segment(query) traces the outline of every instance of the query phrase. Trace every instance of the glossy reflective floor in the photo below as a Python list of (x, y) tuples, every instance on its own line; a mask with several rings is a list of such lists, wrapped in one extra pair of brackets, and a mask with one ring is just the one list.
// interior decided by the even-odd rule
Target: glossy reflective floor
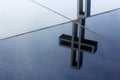
[[(85, 37), (88, 39), (94, 40), (98, 41), (98, 51), (93, 55), (88, 53), (84, 53), (83, 64), (82, 68), (79, 70), (72, 69), (70, 66), (71, 53), (71, 49), (59, 46), (58, 41), (59, 36), (62, 34), (66, 34), (71, 35), (72, 29), (72, 23), (69, 23), (62, 25), (39, 31), (28, 34), (13, 38), (0, 41), (0, 80), (119, 80), (120, 78), (120, 47), (119, 43), (120, 39), (120, 34), (119, 30), (120, 22), (120, 10), (118, 10), (106, 14), (98, 15), (100, 16), (91, 17), (86, 19), (86, 30)], [(92, 30), (93, 32), (89, 31)], [(90, 30), (87, 29), (89, 28)]]
[[(40, 6), (32, 2), (33, 1), (35, 1), (48, 7), (49, 8), (54, 10), (65, 16), (66, 16), (72, 20), (76, 19), (77, 15), (77, 0), (43, 0), (13, 0), (9, 1), (5, 0), (0, 0), (0, 39), (1, 39), (12, 36), (24, 33), (38, 29), (45, 28), (49, 26), (51, 26), (62, 23), (69, 21), (69, 20), (62, 17)], [(107, 1), (101, 0), (92, 0), (91, 5), (91, 15), (94, 15), (103, 12), (118, 8), (120, 8), (120, 4), (119, 6), (120, 1), (118, 0), (105, 0)], [(101, 5), (102, 3), (102, 7)]]

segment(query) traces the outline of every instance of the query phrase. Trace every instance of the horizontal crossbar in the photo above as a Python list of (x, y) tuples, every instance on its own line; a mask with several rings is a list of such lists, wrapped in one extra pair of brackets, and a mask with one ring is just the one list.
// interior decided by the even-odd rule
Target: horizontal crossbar
[[(80, 51), (92, 53), (94, 54), (97, 50), (98, 42), (96, 41), (94, 41), (86, 39), (82, 39), (80, 44), (79, 42), (79, 38), (75, 38), (75, 41), (73, 43), (74, 47), (72, 48), (75, 50), (79, 50), (78, 47), (78, 45), (81, 45), (80, 50)], [(72, 36), (67, 35), (63, 34), (59, 37), (59, 44), (62, 46), (70, 48), (72, 47)]]

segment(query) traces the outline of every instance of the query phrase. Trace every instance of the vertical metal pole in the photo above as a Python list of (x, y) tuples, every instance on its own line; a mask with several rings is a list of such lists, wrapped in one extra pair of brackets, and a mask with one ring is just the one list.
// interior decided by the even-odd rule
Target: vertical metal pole
[[(85, 0), (85, 11), (84, 13), (83, 8), (84, 4), (83, 6), (83, 0), (77, 0), (77, 19), (79, 19), (75, 22), (73, 22), (72, 31), (72, 38), (71, 49), (72, 47), (71, 54), (71, 66), (74, 68), (78, 69), (82, 66), (83, 60), (83, 52), (81, 50), (81, 40), (84, 39), (85, 35), (85, 27), (84, 29), (81, 25), (85, 26), (85, 22), (84, 15), (85, 17), (90, 16), (90, 12), (91, 0)], [(74, 45), (75, 38), (77, 38), (78, 36), (79, 40), (78, 43), (79, 41), (78, 46), (78, 50), (77, 52), (74, 48), (75, 43)]]
[[(82, 66), (83, 60), (83, 52), (81, 50), (81, 40), (84, 39), (85, 35), (85, 28), (82, 27), (83, 26), (85, 27), (85, 20), (83, 16), (83, 18), (79, 16), (78, 18), (79, 20), (78, 19), (79, 29), (79, 40), (78, 53), (79, 53), (78, 57), (79, 63), (80, 61), (79, 65)], [(79, 13), (84, 13), (83, 15), (86, 17), (90, 16), (91, 11), (90, 13), (91, 9), (91, 0), (85, 0), (85, 12), (83, 10), (83, 5), (84, 7), (83, 2), (83, 0), (78, 0), (78, 2), (81, 2), (77, 4), (82, 5), (82, 6), (78, 7), (78, 11), (81, 11), (77, 14), (80, 15), (82, 15)], [(83, 4), (81, 4), (81, 3), (82, 3)], [(81, 26), (81, 25), (82, 25), (82, 26)]]
[[(77, 0), (77, 11), (78, 15), (77, 13), (77, 18), (82, 18), (90, 16), (91, 10), (91, 0), (81, 0)], [(85, 4), (83, 4), (84, 2), (85, 1)], [(84, 10), (84, 8), (85, 8), (85, 9)]]
[(72, 40), (71, 49), (72, 47), (71, 52), (71, 67), (73, 68), (77, 68), (78, 65), (77, 64), (78, 62), (76, 60), (77, 56), (77, 52), (74, 48), (74, 42), (76, 37), (77, 39), (78, 29), (78, 24), (74, 22), (73, 21), (72, 28)]
[[(72, 44), (71, 49), (72, 47), (71, 54), (71, 66), (74, 68), (78, 69), (82, 66), (83, 56), (83, 52), (80, 51), (80, 45), (78, 45), (78, 51), (74, 50), (74, 46), (75, 44), (74, 43), (76, 37), (77, 39), (77, 35), (79, 34), (79, 39), (80, 37), (79, 42), (80, 44), (81, 42), (81, 37), (84, 37), (80, 35), (82, 34), (83, 35), (82, 33), (85, 33), (81, 31), (82, 29), (83, 28), (79, 27), (82, 23), (83, 21), (81, 20), (77, 20), (79, 21), (73, 22), (72, 31), (72, 42), (71, 46)], [(82, 13), (83, 15), (83, 0), (78, 0), (77, 5), (77, 18), (79, 18)], [(78, 29), (79, 28), (80, 29), (79, 32), (78, 34)], [(84, 22), (85, 22), (86, 21), (84, 21)]]
[(78, 27), (79, 25), (79, 39), (78, 52), (78, 63), (79, 61), (78, 65), (79, 63), (79, 68), (82, 66), (83, 62), (83, 52), (81, 50), (81, 40), (84, 39), (85, 33), (85, 29), (81, 27), (82, 24), (85, 25), (85, 20), (83, 19), (84, 20), (79, 20)]
[[(80, 17), (81, 14), (80, 13), (85, 13), (82, 15), (86, 16), (84, 17), (90, 16), (91, 2), (91, 0), (85, 0), (85, 12), (83, 10), (83, 5), (84, 7), (83, 2), (83, 0), (78, 0), (79, 3), (77, 4), (81, 7), (78, 7), (79, 14), (78, 12), (78, 14), (79, 18), (78, 16), (79, 21), (78, 19), (79, 33), (79, 40), (78, 53), (79, 53), (78, 57), (79, 63), (80, 61), (79, 65), (82, 66), (83, 60), (83, 52), (81, 50), (81, 40), (84, 39), (85, 35), (85, 27), (84, 29), (81, 25), (85, 26), (85, 19)], [(82, 6), (80, 6), (81, 4)]]
[[(85, 19), (83, 19), (80, 17), (81, 13), (84, 13), (83, 9), (83, 0), (78, 0), (79, 3), (78, 4), (79, 8), (78, 6), (78, 12), (80, 12), (76, 15), (78, 15), (78, 20), (79, 18), (78, 22), (79, 30), (78, 36), (79, 34), (78, 38), (79, 36), (79, 40), (78, 51), (78, 61), (79, 63), (78, 62), (79, 68), (82, 66), (83, 62), (83, 52), (81, 50), (81, 40), (84, 39), (85, 31), (85, 29), (81, 27), (81, 25), (85, 25)], [(81, 4), (82, 6), (80, 6)], [(86, 14), (82, 14), (84, 15)]]
[(91, 15), (91, 0), (87, 0), (85, 1), (85, 5), (86, 17), (87, 17)]
[(83, 9), (83, 0), (77, 0), (77, 18), (80, 18), (80, 13), (81, 15), (84, 14)]
[[(79, 27), (80, 25), (86, 22), (83, 20), (81, 20), (81, 22), (77, 23), (79, 22), (74, 23), (73, 21), (72, 32), (72, 42), (71, 46), (72, 44), (71, 48), (72, 46), (71, 55), (71, 66), (74, 68), (78, 69), (82, 66), (83, 58), (83, 52), (80, 51), (80, 46), (82, 38), (84, 38), (84, 28)], [(74, 44), (75, 39), (78, 37), (78, 35), (77, 37), (78, 33), (78, 28), (79, 28), (79, 40), (78, 51), (74, 49), (75, 42)], [(80, 24), (79, 25), (79, 23), (80, 23)], [(79, 20), (79, 21), (80, 21), (80, 20)]]

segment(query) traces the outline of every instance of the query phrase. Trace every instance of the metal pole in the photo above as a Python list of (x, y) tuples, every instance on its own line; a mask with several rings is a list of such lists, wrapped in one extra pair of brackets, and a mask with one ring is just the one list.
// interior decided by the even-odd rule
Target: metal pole
[[(89, 16), (90, 16), (90, 8), (91, 0), (85, 0), (85, 4), (82, 3), (84, 3), (83, 0), (77, 0), (77, 17), (78, 21), (77, 19), (74, 23), (73, 21), (72, 32), (72, 38), (71, 49), (72, 47), (71, 54), (71, 63), (72, 67), (78, 69), (82, 66), (83, 60), (83, 52), (81, 50), (81, 40), (83, 40), (85, 36), (85, 28), (81, 27), (81, 25), (85, 26), (85, 21), (84, 17)], [(74, 43), (76, 38), (78, 37), (79, 40), (78, 41), (79, 46), (78, 44), (78, 50), (76, 50), (74, 49), (75, 43)], [(83, 10), (83, 9), (85, 5), (85, 10)]]

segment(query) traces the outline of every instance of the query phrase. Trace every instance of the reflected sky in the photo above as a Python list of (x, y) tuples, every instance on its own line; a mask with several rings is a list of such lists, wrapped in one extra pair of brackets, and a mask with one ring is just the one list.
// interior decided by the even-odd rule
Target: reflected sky
[(2, 1), (0, 0), (0, 13), (1, 11), (0, 16), (0, 39), (3, 38), (18, 34), (26, 32), (37, 29), (42, 28), (56, 24), (68, 21), (64, 18), (58, 15), (43, 8), (35, 4), (28, 0), (16, 0), (9, 2), (11, 1), (6, 2), (8, 1)]
[[(77, 12), (76, 14), (77, 10), (77, 6), (76, 3), (77, 5), (77, 0), (33, 0), (36, 1), (48, 7), (57, 11), (58, 12), (59, 12), (64, 15), (72, 19), (74, 19), (78, 16), (76, 16)], [(103, 12), (118, 8), (120, 8), (120, 0), (91, 0), (91, 15), (97, 14)]]
[[(49, 26), (51, 26), (60, 23), (68, 21), (68, 20), (58, 15), (43, 8), (38, 5), (37, 5), (29, 0), (10, 0), (12, 1), (6, 0), (0, 0), (0, 39), (4, 38), (18, 34), (34, 30), (42, 28)], [(58, 12), (72, 19), (76, 19), (77, 10), (76, 6), (77, 2), (77, 0), (34, 0)], [(92, 0), (91, 10), (91, 14), (93, 15), (99, 13), (113, 9), (118, 8), (120, 7), (119, 2), (120, 4), (120, 1), (118, 0)]]
[[(119, 48), (105, 40), (99, 36), (90, 32), (91, 31), (86, 30), (86, 38), (89, 39), (93, 40), (98, 41), (99, 45), (98, 46), (98, 50), (95, 55), (92, 55), (85, 52), (84, 55), (84, 59), (82, 68), (79, 70), (72, 69), (70, 66), (71, 54), (71, 49), (59, 46), (58, 41), (59, 36), (62, 34), (66, 34), (71, 35), (72, 27), (72, 23), (67, 24), (56, 27), (51, 28), (37, 32), (30, 34), (25, 35), (10, 39), (2, 41), (0, 41), (0, 80), (119, 80), (120, 78), (119, 74), (120, 74), (120, 48)], [(100, 32), (106, 34), (107, 36), (111, 36), (108, 32), (100, 30)], [(114, 36), (114, 40), (120, 40), (120, 37), (116, 36)], [(98, 27), (94, 30), (99, 31)], [(104, 18), (104, 15), (100, 17)], [(117, 35), (117, 32), (113, 34)], [(112, 25), (113, 23), (108, 24)], [(100, 24), (97, 24), (95, 27)], [(93, 18), (91, 19), (95, 19), (97, 18)]]
[[(0, 41), (0, 80), (119, 80), (120, 78), (120, 48), (117, 46), (110, 43), (99, 36), (94, 34), (87, 30), (86, 31), (86, 38), (98, 41), (99, 45), (98, 46), (98, 50), (95, 55), (91, 55), (86, 53), (84, 53), (84, 62), (83, 67), (79, 70), (75, 70), (71, 69), (70, 64), (70, 56), (71, 50), (63, 47), (58, 46), (58, 37), (62, 34), (66, 34), (71, 35), (71, 28), (72, 24), (70, 23), (68, 24), (67, 24), (52, 28), (44, 30), (30, 34), (25, 35), (14, 38), (8, 40)], [(47, 25), (53, 25), (51, 24), (67, 21), (67, 20), (57, 15), (55, 17), (55, 14), (46, 10), (35, 4), (30, 2), (29, 0), (0, 0), (0, 38), (4, 38), (4, 37), (13, 35), (19, 33), (39, 28), (44, 27)], [(111, 40), (116, 41), (114, 42), (119, 43), (120, 39), (119, 29), (120, 19), (120, 10), (98, 16), (89, 18), (87, 20), (86, 27), (87, 27), (108, 38)], [(69, 17), (74, 18), (72, 12), (69, 12)], [(114, 0), (115, 4), (112, 8), (117, 7), (118, 3)], [(96, 11), (103, 10), (102, 8), (98, 9), (100, 10), (96, 9)], [(109, 5), (113, 5), (111, 0), (111, 4), (109, 0)], [(65, 10), (65, 14), (68, 14), (66, 11)], [(71, 0), (69, 4), (72, 3), (72, 1)], [(103, 7), (104, 8), (103, 6), (99, 6), (99, 7)], [(67, 0), (65, 2), (69, 3), (67, 1)], [(103, 0), (99, 0), (100, 2)], [(67, 11), (67, 7), (66, 5), (66, 9)], [(106, 6), (106, 10), (108, 10), (107, 8)], [(64, 1), (62, 0), (59, 2)], [(63, 12), (61, 13), (64, 13), (64, 9)], [(97, 3), (96, 6), (98, 6)]]

